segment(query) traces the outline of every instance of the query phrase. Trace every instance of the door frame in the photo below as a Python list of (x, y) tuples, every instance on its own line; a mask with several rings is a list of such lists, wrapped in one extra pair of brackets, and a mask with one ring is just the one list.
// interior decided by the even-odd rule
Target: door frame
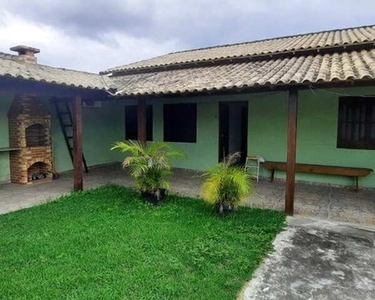
[(229, 150), (229, 137), (228, 139), (229, 134), (229, 106), (227, 102), (219, 102), (218, 128), (219, 129), (218, 140), (218, 145), (219, 149), (218, 154), (218, 161), (220, 162), (229, 154), (224, 152)]
[(226, 156), (230, 153), (224, 153), (229, 151), (229, 130), (230, 126), (229, 111), (230, 104), (242, 104), (241, 109), (241, 160), (241, 164), (244, 164), (246, 160), (248, 144), (248, 110), (249, 106), (248, 101), (226, 101), (224, 102), (219, 102), (218, 125), (218, 132), (219, 130), (218, 139), (218, 161), (221, 162), (225, 156)]

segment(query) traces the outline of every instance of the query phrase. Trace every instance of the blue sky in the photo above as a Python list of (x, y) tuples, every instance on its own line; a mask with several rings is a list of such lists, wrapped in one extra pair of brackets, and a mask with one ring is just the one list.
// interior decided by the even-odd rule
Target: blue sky
[(104, 1), (94, 0), (87, 1), (59, 0), (2, 0), (2, 10), (0, 14), (0, 51), (8, 53), (10, 47), (19, 44), (25, 44), (42, 49), (38, 55), (39, 63), (87, 71), (96, 72), (111, 67), (179, 50), (223, 44), (248, 41), (273, 37), (355, 26), (375, 24), (375, 0), (312, 0), (308, 1), (296, 0), (230, 0), (203, 1), (193, 0), (109, 0)]

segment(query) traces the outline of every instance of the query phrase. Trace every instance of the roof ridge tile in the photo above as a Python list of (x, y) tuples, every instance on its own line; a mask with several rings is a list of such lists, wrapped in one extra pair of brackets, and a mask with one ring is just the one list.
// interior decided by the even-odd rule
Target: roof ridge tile
[(176, 69), (170, 69), (162, 71), (152, 71), (145, 73), (136, 73), (110, 77), (119, 90), (117, 96), (165, 95), (187, 93), (210, 93), (227, 91), (231, 89), (240, 90), (268, 86), (272, 87), (296, 84), (311, 85), (341, 82), (347, 82), (348, 86), (352, 82), (367, 80), (375, 81), (375, 49), (308, 55), (309, 56), (277, 57), (254, 61), (234, 62), (230, 64), (197, 66), (196, 68)]
[(124, 71), (158, 68), (190, 63), (200, 63), (235, 58), (272, 55), (317, 48), (328, 49), (340, 46), (359, 45), (371, 42), (375, 42), (375, 25), (367, 25), (340, 29), (336, 29), (279, 37), (265, 39), (239, 43), (221, 45), (174, 52), (148, 59), (108, 69), (100, 73), (102, 74), (114, 73)]

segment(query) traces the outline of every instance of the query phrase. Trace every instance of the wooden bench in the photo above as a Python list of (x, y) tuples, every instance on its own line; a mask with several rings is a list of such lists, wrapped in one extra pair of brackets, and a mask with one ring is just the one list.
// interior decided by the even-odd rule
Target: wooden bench
[[(322, 165), (308, 164), (296, 163), (296, 172), (305, 173), (311, 173), (331, 175), (335, 175), (353, 177), (355, 178), (355, 190), (357, 191), (359, 190), (358, 179), (359, 177), (363, 177), (369, 175), (374, 170), (367, 168), (360, 168), (350, 167), (334, 166)], [(263, 162), (261, 166), (271, 171), (271, 183), (274, 179), (275, 171), (286, 171), (287, 164), (284, 162), (270, 161)]]

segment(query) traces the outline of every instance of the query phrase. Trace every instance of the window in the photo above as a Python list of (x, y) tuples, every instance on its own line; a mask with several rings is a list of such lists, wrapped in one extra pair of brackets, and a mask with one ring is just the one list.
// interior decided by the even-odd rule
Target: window
[(164, 105), (164, 141), (169, 142), (185, 142), (194, 143), (196, 142), (197, 120), (197, 107), (195, 103), (191, 104), (168, 104)]
[(375, 149), (375, 97), (342, 97), (339, 101), (338, 131), (337, 148), (361, 149)]
[[(138, 123), (137, 106), (126, 106), (125, 109), (125, 138), (129, 140), (137, 140), (138, 138)], [(153, 113), (152, 106), (148, 104), (146, 114), (147, 114), (146, 119), (146, 134), (148, 142), (153, 140)]]

